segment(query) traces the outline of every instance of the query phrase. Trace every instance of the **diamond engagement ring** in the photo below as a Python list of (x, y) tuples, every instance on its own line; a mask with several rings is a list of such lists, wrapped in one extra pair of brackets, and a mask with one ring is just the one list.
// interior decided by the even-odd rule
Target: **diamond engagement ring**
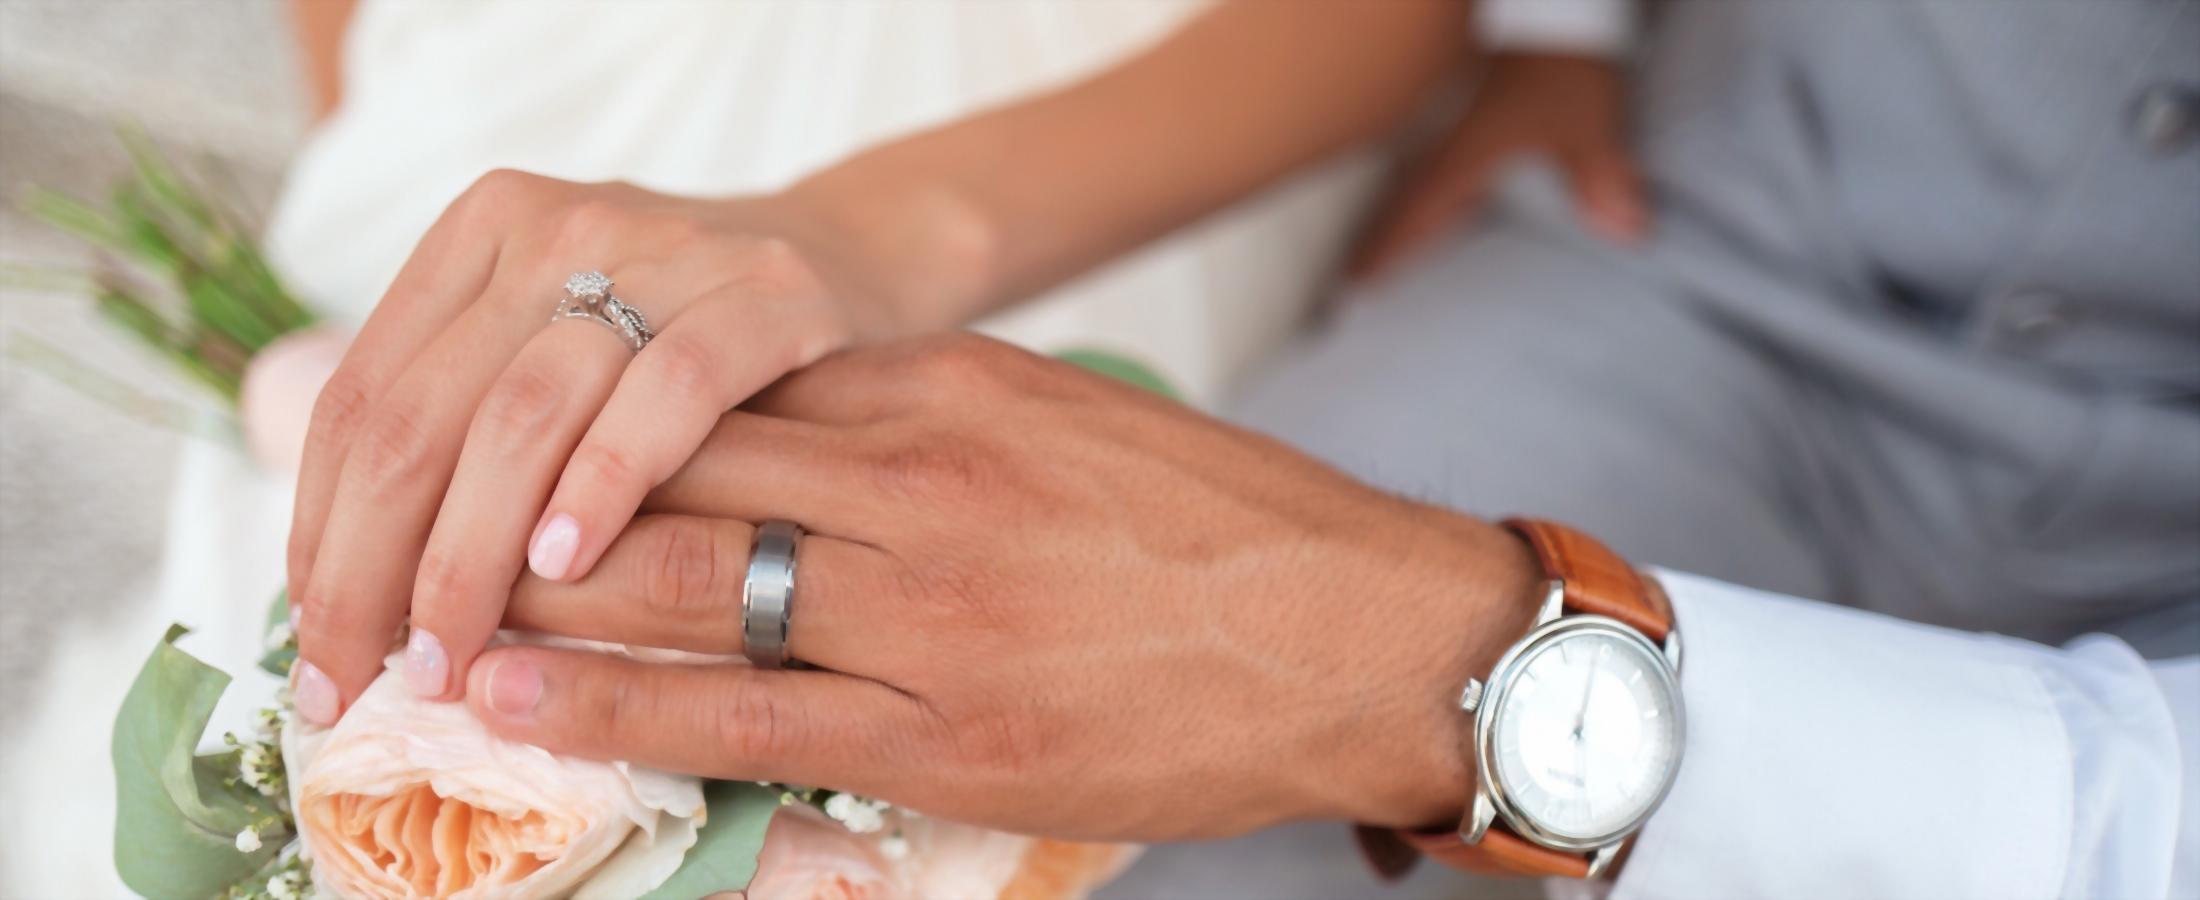
[(559, 303), (551, 318), (552, 322), (569, 318), (588, 319), (612, 330), (635, 352), (642, 350), (655, 336), (642, 313), (611, 294), (612, 280), (597, 270), (572, 274), (564, 284), (565, 296)]

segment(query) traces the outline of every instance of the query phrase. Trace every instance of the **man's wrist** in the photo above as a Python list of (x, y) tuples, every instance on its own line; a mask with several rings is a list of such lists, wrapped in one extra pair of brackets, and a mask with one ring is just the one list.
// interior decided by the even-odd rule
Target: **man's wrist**
[(1412, 584), (1401, 584), (1404, 610), (1418, 615), (1410, 645), (1398, 647), (1403, 675), (1394, 683), (1370, 685), (1370, 690), (1398, 695), (1391, 707), (1406, 711), (1373, 739), (1361, 771), (1366, 780), (1356, 793), (1361, 802), (1350, 814), (1355, 821), (1388, 827), (1415, 828), (1456, 823), (1472, 798), (1475, 774), (1469, 751), (1473, 720), (1457, 707), (1458, 694), (1470, 679), (1486, 677), (1503, 653), (1529, 631), (1544, 577), (1527, 545), (1500, 527), (1454, 514), (1440, 513), (1425, 531), (1442, 546), (1443, 556), (1409, 568)]

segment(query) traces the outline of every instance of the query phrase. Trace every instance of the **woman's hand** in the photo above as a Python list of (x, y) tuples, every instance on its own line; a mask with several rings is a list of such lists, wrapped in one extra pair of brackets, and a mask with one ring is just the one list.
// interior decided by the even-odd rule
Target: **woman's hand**
[[(884, 307), (864, 305), (868, 282), (845, 267), (823, 266), (811, 248), (827, 243), (821, 225), (785, 199), (701, 201), (669, 197), (624, 184), (576, 184), (513, 172), (487, 175), (457, 200), (423, 238), (317, 401), (300, 474), (288, 563), (302, 652), (296, 694), (300, 713), (325, 724), (372, 680), (410, 608), (413, 626), (406, 676), (416, 694), (456, 699), (465, 670), (496, 627), (506, 595), (524, 564), (551, 581), (585, 575), (649, 492), (684, 463), (723, 413), (781, 375), (856, 339), (893, 330)], [(551, 320), (568, 275), (598, 269), (616, 279), (615, 294), (644, 313), (658, 336), (637, 354), (616, 331), (586, 321)]]
[(1557, 54), (1502, 53), (1492, 57), (1478, 93), (1464, 118), (1398, 185), (1357, 252), (1351, 268), (1358, 277), (1379, 277), (1480, 207), (1505, 164), (1525, 154), (1544, 154), (1558, 166), (1572, 189), (1578, 214), (1587, 227), (1613, 241), (1631, 244), (1647, 232), (1649, 215), (1625, 133), (1625, 89), (1618, 62), (1601, 57)]
[(1285, 447), (1131, 388), (984, 339), (952, 335), (847, 351), (792, 375), (722, 421), (693, 462), (653, 493), (647, 509), (590, 575), (568, 584), (523, 576), (508, 609), (508, 627), (711, 653), (739, 652), (741, 589), (754, 522), (785, 518), (804, 524), (789, 650), (817, 670), (647, 664), (583, 652), (511, 647), (488, 651), (473, 669), (468, 699), (495, 733), (555, 750), (728, 778), (774, 780), (847, 789), (961, 821), (1061, 837), (1150, 839), (1233, 834), (1283, 820), (1324, 816), (1403, 826), (1456, 818), (1470, 790), (1456, 691), (1529, 627), (1536, 574), (1525, 547), (1496, 528), (1371, 490)]

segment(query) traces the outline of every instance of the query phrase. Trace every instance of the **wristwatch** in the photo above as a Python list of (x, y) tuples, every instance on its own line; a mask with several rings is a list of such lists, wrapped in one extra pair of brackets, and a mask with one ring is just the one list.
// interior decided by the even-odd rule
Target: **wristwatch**
[(1677, 678), (1681, 648), (1667, 599), (1655, 580), (1637, 572), (1602, 544), (1577, 530), (1545, 520), (1509, 519), (1502, 524), (1529, 542), (1549, 580), (1532, 630), (1504, 654), (1486, 678), (1467, 682), (1458, 706), (1474, 718), (1468, 754), (1478, 774), (1471, 806), (1457, 828), (1428, 831), (1360, 829), (1361, 845), (1378, 870), (1395, 877), (1422, 854), (1451, 866), (1486, 874), (1597, 877), (1662, 801), (1678, 772), (1685, 736), (1685, 712)]

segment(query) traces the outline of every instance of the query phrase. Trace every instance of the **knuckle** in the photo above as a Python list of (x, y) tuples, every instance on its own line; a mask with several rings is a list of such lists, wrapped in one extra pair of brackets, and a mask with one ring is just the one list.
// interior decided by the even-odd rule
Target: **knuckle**
[(774, 236), (750, 240), (741, 256), (743, 279), (748, 284), (773, 292), (800, 292), (815, 289), (818, 285), (815, 271), (802, 251), (789, 241)]
[(941, 502), (974, 497), (983, 492), (990, 479), (986, 466), (973, 446), (941, 435), (921, 435), (913, 439), (897, 442), (880, 452), (870, 467), (887, 495), (928, 502)]
[(456, 212), (466, 219), (477, 221), (493, 221), (502, 219), (526, 202), (538, 191), (545, 180), (540, 176), (508, 168), (498, 168), (482, 174), (455, 201)]
[(305, 602), (301, 605), (299, 627), (301, 642), (316, 645), (325, 653), (329, 647), (356, 639), (372, 630), (374, 617), (361, 598), (345, 595), (325, 586), (310, 587)]
[(319, 439), (340, 441), (342, 435), (349, 432), (370, 410), (374, 399), (373, 387), (365, 377), (350, 368), (339, 368), (323, 386), (317, 397), (309, 420), (309, 433)]
[(940, 338), (912, 359), (916, 378), (925, 385), (945, 391), (982, 391), (1006, 388), (1028, 372), (1029, 360), (1025, 354), (1001, 342), (966, 333), (957, 333)]
[(569, 206), (560, 214), (553, 239), (555, 246), (566, 250), (596, 246), (608, 236), (622, 232), (626, 215), (622, 208), (610, 202), (599, 200), (585, 200)]
[(509, 197), (532, 191), (538, 183), (544, 180), (541, 176), (520, 170), (500, 167), (483, 173), (466, 190), (465, 195), (487, 198)]
[(966, 762), (1015, 780), (1015, 776), (1034, 770), (1047, 755), (1051, 740), (1043, 718), (1034, 711), (1006, 708), (966, 717), (954, 734)]
[(646, 226), (653, 242), (661, 246), (674, 247), (696, 247), (711, 244), (715, 239), (716, 233), (699, 219), (684, 215), (658, 215), (650, 217)]
[(773, 760), (780, 758), (792, 744), (797, 728), (795, 708), (785, 703), (758, 678), (735, 678), (729, 679), (712, 710), (711, 731), (733, 761)]
[(582, 698), (578, 709), (569, 721), (569, 727), (577, 728), (579, 736), (592, 737), (598, 742), (620, 740), (622, 736), (630, 734), (629, 728), (650, 728), (655, 725), (650, 718), (651, 711), (638, 708), (639, 699), (650, 695), (634, 693), (629, 678), (614, 678), (578, 680), (583, 684), (590, 684), (593, 688), (578, 692)]
[(570, 461), (571, 473), (579, 476), (585, 483), (608, 487), (614, 490), (635, 489), (637, 494), (648, 487), (636, 461), (629, 450), (596, 441), (589, 441), (576, 449)]
[(951, 630), (957, 633), (957, 639), (976, 645), (986, 645), (1004, 636), (1018, 633), (1012, 601), (1015, 594), (992, 567), (967, 565), (942, 559), (930, 564), (920, 575), (913, 572), (904, 576), (903, 593), (914, 601), (913, 606), (924, 617), (927, 631)]
[(408, 407), (383, 404), (364, 425), (352, 449), (363, 476), (376, 484), (390, 484), (412, 480), (423, 473), (427, 467), (430, 454), (430, 438), (420, 413)]
[(704, 526), (681, 524), (659, 528), (660, 534), (654, 538), (642, 577), (643, 603), (649, 611), (677, 622), (700, 620), (709, 617), (720, 596), (721, 577), (718, 540)]
[(448, 551), (432, 549), (422, 556), (415, 578), (415, 595), (423, 605), (433, 608), (466, 596), (471, 586), (471, 572)]
[(475, 425), (476, 433), (524, 438), (538, 434), (555, 418), (567, 394), (557, 378), (548, 371), (530, 366), (516, 366), (500, 376), (483, 400), (476, 414)]

